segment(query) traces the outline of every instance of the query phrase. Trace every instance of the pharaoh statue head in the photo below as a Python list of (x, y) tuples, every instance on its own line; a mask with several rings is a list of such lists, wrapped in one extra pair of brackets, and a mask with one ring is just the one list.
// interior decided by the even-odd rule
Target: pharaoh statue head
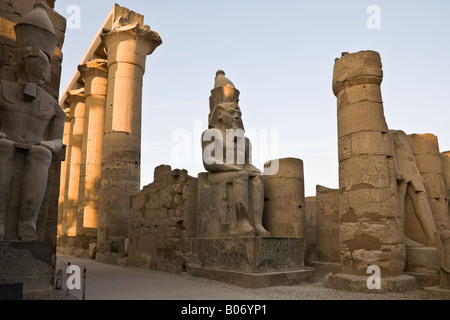
[(29, 13), (14, 27), (16, 35), (17, 50), (15, 58), (12, 64), (12, 68), (16, 75), (17, 81), (26, 83), (31, 82), (43, 87), (47, 86), (50, 82), (50, 62), (59, 39), (55, 35), (53, 26), (47, 14), (47, 8), (45, 3), (37, 1), (33, 10)]

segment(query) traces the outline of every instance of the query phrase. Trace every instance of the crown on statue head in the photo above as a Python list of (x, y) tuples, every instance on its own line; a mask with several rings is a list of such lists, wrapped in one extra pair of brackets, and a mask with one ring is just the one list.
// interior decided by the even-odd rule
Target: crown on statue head
[(37, 1), (34, 6), (33, 10), (23, 17), (23, 19), (14, 27), (16, 35), (17, 48), (27, 47), (27, 46), (39, 48), (41, 50), (48, 56), (49, 60), (51, 60), (55, 49), (58, 43), (58, 39), (55, 34), (53, 26), (47, 14), (47, 8), (46, 4), (39, 1)]
[(236, 102), (239, 100), (239, 96), (240, 92), (236, 89), (234, 85), (229, 79), (225, 77), (225, 72), (222, 70), (217, 70), (215, 80), (215, 85), (213, 90), (211, 90), (210, 103), (210, 112), (213, 112), (215, 106), (222, 103), (227, 102)]

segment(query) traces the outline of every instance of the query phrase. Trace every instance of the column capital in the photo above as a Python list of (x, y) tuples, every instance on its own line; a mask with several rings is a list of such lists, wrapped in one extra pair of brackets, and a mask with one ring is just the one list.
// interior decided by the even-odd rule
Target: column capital
[(81, 108), (78, 107), (81, 102), (84, 106), (84, 102), (85, 104), (84, 88), (80, 88), (82, 89), (69, 90), (67, 93), (67, 101), (69, 105), (70, 113), (70, 119), (84, 117), (84, 108), (85, 107)]
[(78, 70), (80, 73), (85, 83), (85, 97), (87, 98), (93, 95), (106, 96), (107, 92), (107, 81), (108, 77), (107, 60), (103, 59), (94, 59), (84, 64), (78, 66)]
[(128, 20), (121, 17), (114, 24), (112, 30), (107, 31), (105, 30), (101, 36), (107, 52), (108, 54), (108, 66), (117, 63), (129, 63), (134, 64), (144, 70), (145, 68), (145, 64), (146, 56), (152, 54), (157, 47), (163, 43), (158, 33), (150, 29), (150, 27), (146, 25), (142, 26), (139, 22), (129, 24)]
[(86, 82), (88, 78), (95, 77), (100, 77), (107, 78), (107, 60), (103, 59), (94, 59), (90, 61), (89, 61), (84, 64), (78, 66), (78, 70), (80, 73), (84, 81)]
[(84, 102), (85, 97), (84, 94), (84, 88), (79, 88), (81, 89), (76, 89), (67, 91), (67, 101), (69, 105), (80, 102)]

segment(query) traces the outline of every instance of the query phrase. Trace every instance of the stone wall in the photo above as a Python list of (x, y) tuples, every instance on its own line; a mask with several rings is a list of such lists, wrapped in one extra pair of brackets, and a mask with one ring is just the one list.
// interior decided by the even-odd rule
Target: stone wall
[(170, 166), (162, 165), (155, 169), (153, 183), (145, 187), (138, 193), (130, 197), (130, 213), (128, 255), (128, 265), (130, 266), (169, 272), (178, 273), (184, 270), (190, 250), (189, 238), (195, 237), (196, 225), (197, 179), (189, 176), (186, 170), (172, 170)]

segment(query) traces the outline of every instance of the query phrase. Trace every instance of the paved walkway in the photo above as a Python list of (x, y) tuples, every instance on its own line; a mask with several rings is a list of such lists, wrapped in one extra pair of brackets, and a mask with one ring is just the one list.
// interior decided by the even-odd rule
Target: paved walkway
[[(202, 279), (197, 279), (187, 275), (179, 275), (151, 270), (128, 267), (123, 267), (100, 263), (90, 260), (70, 256), (58, 255), (56, 272), (62, 268), (64, 277), (68, 261), (72, 265), (76, 265), (80, 267), (82, 272), (84, 266), (86, 266), (86, 283), (85, 300), (193, 300), (222, 300), (261, 299), (261, 296), (256, 295), (249, 293), (242, 293), (232, 290), (226, 285), (222, 286), (219, 283)], [(68, 292), (80, 300), (82, 297), (82, 290), (73, 289)], [(63, 278), (63, 289), (66, 290), (65, 278)]]
[[(83, 266), (86, 266), (86, 283), (85, 300), (92, 300), (450, 300), (450, 296), (437, 295), (420, 290), (399, 294), (367, 294), (339, 291), (323, 287), (323, 278), (317, 276), (315, 282), (289, 287), (284, 286), (256, 289), (247, 289), (210, 280), (197, 278), (184, 274), (180, 275), (130, 267), (123, 267), (100, 263), (93, 260), (83, 259), (70, 256), (58, 255), (56, 271), (63, 270), (63, 291), (58, 291), (60, 296), (66, 290), (65, 286), (67, 263), (79, 266), (83, 271)], [(82, 299), (82, 290), (73, 289), (68, 292), (78, 299)]]

